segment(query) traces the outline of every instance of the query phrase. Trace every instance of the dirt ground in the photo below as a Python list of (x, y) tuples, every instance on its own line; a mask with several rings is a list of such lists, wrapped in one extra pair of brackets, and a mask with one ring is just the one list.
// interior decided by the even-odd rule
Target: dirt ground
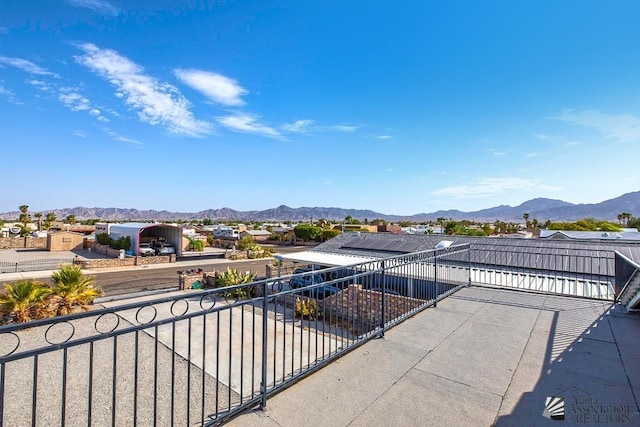
[(42, 249), (35, 249), (27, 248), (25, 249), (6, 249), (0, 250), (0, 261), (17, 262), (35, 260), (64, 259), (73, 259), (76, 255), (80, 259), (106, 259), (111, 257), (85, 249), (74, 251), (60, 251), (52, 252)]

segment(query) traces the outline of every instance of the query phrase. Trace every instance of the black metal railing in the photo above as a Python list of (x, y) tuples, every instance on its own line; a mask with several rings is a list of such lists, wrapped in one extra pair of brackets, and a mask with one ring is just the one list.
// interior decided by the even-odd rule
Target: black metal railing
[(384, 331), (470, 283), (468, 244), (327, 269), (310, 271), (231, 287), (185, 292), (158, 299), (140, 300), (131, 304), (105, 303), (103, 308), (62, 317), (0, 327), (0, 426), (29, 425), (201, 425), (218, 424), (247, 408), (265, 404), (271, 394), (290, 385), (371, 339), (384, 335)]
[(498, 247), (473, 243), (471, 250), (471, 275), (473, 283), (543, 292), (610, 300), (614, 299), (613, 285), (617, 269), (614, 259), (614, 250), (593, 250), (562, 248), (557, 248), (551, 251), (546, 247), (522, 247), (514, 246)]
[(37, 259), (18, 261), (0, 261), (0, 273), (8, 273), (21, 272), (36, 271), (55, 270), (59, 268), (61, 264), (71, 264), (74, 262), (73, 258), (64, 259)]

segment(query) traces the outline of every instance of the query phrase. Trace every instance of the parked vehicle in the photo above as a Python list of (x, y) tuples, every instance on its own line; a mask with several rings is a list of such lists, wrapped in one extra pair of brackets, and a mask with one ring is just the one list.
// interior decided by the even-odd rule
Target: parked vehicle
[[(289, 286), (292, 289), (304, 288), (323, 283), (322, 277), (318, 274), (308, 274), (301, 276), (296, 276), (290, 279)], [(338, 288), (328, 285), (323, 285), (319, 286), (315, 286), (307, 290), (302, 291), (300, 294), (318, 299), (323, 299), (340, 291)]]
[(227, 239), (232, 239), (237, 240), (240, 238), (240, 234), (239, 230), (235, 229), (227, 228), (222, 228), (214, 231), (214, 238)]
[(175, 252), (173, 245), (168, 244), (166, 245), (159, 246), (156, 248), (158, 256), (159, 255), (167, 255), (174, 254)]
[(140, 243), (139, 251), (139, 255), (144, 257), (147, 256), (154, 256), (156, 253), (155, 249), (151, 247), (152, 246), (148, 243)]

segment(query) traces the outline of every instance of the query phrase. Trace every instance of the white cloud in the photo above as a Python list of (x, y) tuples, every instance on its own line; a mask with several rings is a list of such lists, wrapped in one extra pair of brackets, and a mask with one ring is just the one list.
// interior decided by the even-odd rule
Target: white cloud
[(234, 115), (217, 117), (217, 121), (223, 126), (233, 130), (241, 132), (258, 134), (263, 136), (279, 138), (281, 135), (277, 130), (259, 122), (259, 116), (243, 113), (239, 113)]
[(329, 129), (344, 132), (353, 132), (358, 129), (358, 126), (340, 125), (333, 125), (328, 127)]
[(97, 108), (93, 107), (88, 99), (80, 94), (74, 91), (68, 91), (63, 89), (64, 91), (59, 94), (58, 98), (62, 103), (73, 111), (87, 111), (91, 115), (101, 121), (105, 122), (109, 122), (109, 119), (103, 116), (102, 112)]
[(297, 120), (292, 123), (286, 123), (281, 127), (285, 131), (295, 133), (300, 133), (304, 134), (309, 133), (313, 130), (312, 125), (316, 122), (313, 120)]
[(119, 9), (114, 6), (108, 2), (104, 0), (66, 0), (66, 2), (72, 6), (77, 7), (81, 7), (91, 9), (96, 11), (102, 13), (110, 15), (115, 16), (119, 14)]
[(210, 132), (210, 123), (195, 119), (190, 110), (190, 103), (175, 87), (144, 74), (140, 66), (113, 50), (107, 49), (101, 49), (90, 43), (78, 45), (86, 54), (75, 58), (77, 62), (87, 67), (110, 82), (117, 89), (116, 96), (121, 98), (133, 109), (137, 111), (139, 119), (152, 125), (163, 125), (170, 133), (197, 136)]
[(10, 31), (5, 27), (0, 27), (0, 34), (6, 34)]
[(537, 138), (544, 141), (549, 140), (554, 140), (555, 138), (546, 134), (541, 134), (543, 133), (535, 135)]
[(58, 76), (54, 73), (50, 72), (36, 64), (32, 62), (25, 59), (19, 58), (0, 56), (0, 64), (4, 64), (18, 68), (26, 72), (31, 74), (42, 75), (47, 75)]
[(118, 141), (132, 144), (140, 146), (140, 145), (144, 145), (144, 143), (137, 140), (131, 138), (125, 137), (115, 132), (109, 128), (108, 127), (104, 127), (101, 129), (115, 140)]
[(32, 79), (34, 80), (29, 80), (28, 83), (40, 90), (44, 92), (52, 92), (53, 88), (51, 84), (40, 80), (38, 80)]
[(81, 138), (86, 138), (86, 133), (84, 131), (80, 130), (77, 130), (73, 132), (73, 135), (78, 137)]
[(228, 106), (241, 106), (245, 104), (241, 97), (249, 93), (247, 90), (240, 86), (236, 80), (227, 77), (219, 74), (200, 70), (186, 70), (178, 69), (174, 71), (177, 78), (187, 85), (200, 92), (213, 101)]
[(8, 89), (1, 84), (0, 85), (0, 95), (6, 95), (10, 96), (14, 94)]
[(613, 138), (622, 141), (633, 141), (640, 140), (640, 118), (628, 114), (618, 115), (611, 115), (603, 113), (597, 110), (588, 110), (578, 111), (569, 109), (563, 111), (561, 115), (553, 118), (558, 120), (576, 124), (589, 128), (593, 128), (599, 131), (607, 138)]
[(540, 156), (541, 153), (537, 152), (531, 152), (526, 154), (526, 157), (535, 157)]
[(498, 157), (502, 157), (502, 156), (506, 155), (506, 152), (502, 151), (498, 151), (493, 149), (489, 149), (489, 152), (493, 155)]
[(384, 134), (386, 135), (380, 135), (373, 137), (376, 139), (385, 140), (393, 138), (393, 136)]
[(552, 191), (557, 191), (559, 188), (542, 184), (537, 180), (532, 180), (514, 177), (509, 178), (481, 178), (468, 185), (446, 187), (435, 191), (431, 194), (451, 196), (461, 198), (478, 198), (487, 197), (511, 191), (533, 190)]

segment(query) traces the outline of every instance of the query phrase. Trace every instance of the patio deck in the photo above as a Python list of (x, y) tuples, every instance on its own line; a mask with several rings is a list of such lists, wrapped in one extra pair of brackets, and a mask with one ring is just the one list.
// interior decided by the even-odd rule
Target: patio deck
[(388, 331), (384, 338), (367, 343), (316, 373), (269, 399), (266, 409), (244, 413), (229, 423), (235, 426), (349, 425), (353, 426), (392, 425), (557, 426), (558, 422), (542, 416), (548, 396), (565, 398), (565, 424), (640, 425), (638, 400), (640, 396), (640, 315), (627, 313), (610, 302), (470, 286)]

